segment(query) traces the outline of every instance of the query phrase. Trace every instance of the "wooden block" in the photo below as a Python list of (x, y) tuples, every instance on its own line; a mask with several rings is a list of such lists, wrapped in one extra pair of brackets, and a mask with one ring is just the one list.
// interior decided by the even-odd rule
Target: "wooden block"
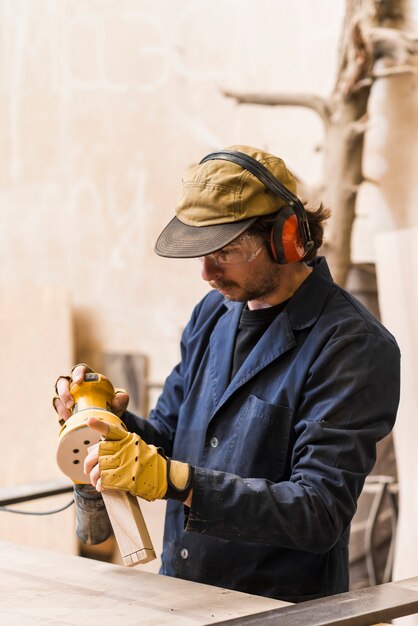
[(137, 498), (126, 492), (115, 490), (107, 490), (102, 493), (105, 504), (124, 564), (130, 566), (148, 562), (156, 558), (152, 543)]

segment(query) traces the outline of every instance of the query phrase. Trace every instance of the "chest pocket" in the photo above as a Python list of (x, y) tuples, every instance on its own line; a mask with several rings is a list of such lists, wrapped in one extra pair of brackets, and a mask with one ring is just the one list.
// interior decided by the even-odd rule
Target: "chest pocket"
[(242, 477), (264, 478), (277, 482), (283, 475), (285, 468), (289, 445), (292, 420), (292, 412), (290, 408), (285, 406), (272, 404), (261, 400), (252, 394), (241, 410), (227, 454), (227, 461), (231, 471)]

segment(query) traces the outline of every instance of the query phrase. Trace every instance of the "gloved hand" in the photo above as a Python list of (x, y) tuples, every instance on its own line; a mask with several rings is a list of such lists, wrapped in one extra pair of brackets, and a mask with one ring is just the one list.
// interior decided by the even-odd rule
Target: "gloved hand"
[[(127, 431), (122, 427), (92, 418), (88, 420), (88, 425), (101, 433), (106, 438), (97, 445), (98, 449), (92, 450), (86, 458), (85, 463), (85, 474), (90, 473), (93, 484), (97, 483), (100, 475), (99, 489), (120, 489), (150, 501), (157, 499), (170, 498), (182, 501), (186, 500), (192, 485), (193, 471), (191, 466), (186, 463), (169, 459), (155, 446), (146, 444), (139, 435)], [(98, 470), (96, 465), (98, 461)]]

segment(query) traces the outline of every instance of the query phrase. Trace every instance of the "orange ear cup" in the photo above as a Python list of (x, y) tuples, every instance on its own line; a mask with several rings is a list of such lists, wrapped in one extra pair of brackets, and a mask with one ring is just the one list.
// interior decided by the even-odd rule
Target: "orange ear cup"
[(306, 252), (302, 245), (297, 218), (291, 207), (286, 207), (279, 212), (271, 232), (270, 244), (273, 256), (276, 262), (280, 264), (285, 264), (300, 261), (304, 256)]

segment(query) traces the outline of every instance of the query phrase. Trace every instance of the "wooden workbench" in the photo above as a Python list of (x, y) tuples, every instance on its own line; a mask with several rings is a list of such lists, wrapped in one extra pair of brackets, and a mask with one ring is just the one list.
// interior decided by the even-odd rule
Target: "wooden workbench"
[(285, 602), (278, 601), (141, 571), (140, 566), (133, 569), (74, 556), (61, 554), (0, 541), (0, 606), (1, 622), (9, 626), (44, 625), (64, 626), (89, 624), (135, 626), (189, 625), (208, 624), (285, 606)]

